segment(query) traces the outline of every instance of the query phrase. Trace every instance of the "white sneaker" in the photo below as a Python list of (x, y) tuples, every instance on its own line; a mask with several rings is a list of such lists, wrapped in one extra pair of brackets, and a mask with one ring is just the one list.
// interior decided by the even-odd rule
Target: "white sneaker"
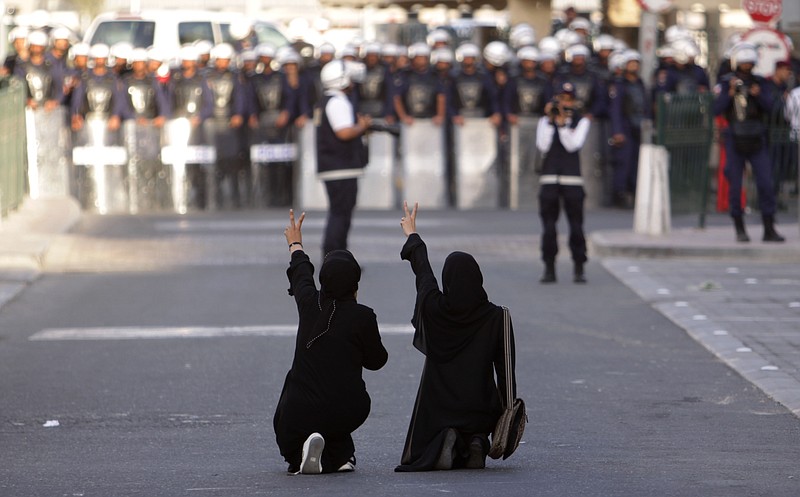
[(303, 444), (301, 464), (299, 473), (304, 474), (321, 474), (322, 472), (321, 457), (325, 444), (324, 438), (318, 433), (312, 433)]
[(352, 472), (355, 470), (356, 460), (354, 455), (336, 471), (341, 472)]

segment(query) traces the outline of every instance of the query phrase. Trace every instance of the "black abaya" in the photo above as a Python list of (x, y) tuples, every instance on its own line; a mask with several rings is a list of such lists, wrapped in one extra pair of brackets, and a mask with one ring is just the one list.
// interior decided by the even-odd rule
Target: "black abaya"
[[(410, 261), (416, 277), (417, 301), (413, 322), (416, 330), (413, 345), (427, 355), (400, 464), (395, 471), (425, 471), (433, 469), (441, 451), (446, 431), (452, 427), (457, 433), (454, 467), (462, 465), (467, 456), (467, 448), (473, 436), (485, 438), (492, 432), (502, 411), (500, 392), (505, 392), (503, 334), (503, 309), (491, 303), (482, 287), (482, 276), (476, 261), (468, 254), (456, 252), (448, 257), (443, 270), (443, 292), (439, 287), (430, 265), (425, 244), (417, 234), (411, 234), (402, 250), (401, 257)], [(498, 384), (494, 383), (497, 371)]]
[(351, 435), (366, 419), (370, 409), (370, 400), (362, 375), (362, 368), (378, 370), (387, 362), (388, 354), (382, 344), (375, 314), (369, 307), (357, 303), (354, 295), (360, 273), (354, 258), (347, 251), (337, 251), (327, 257), (320, 274), (321, 290), (317, 291), (313, 277), (314, 268), (304, 251), (294, 251), (287, 273), (298, 309), (299, 324), (292, 367), (287, 375), (273, 421), (278, 445), (291, 470), (299, 467), (303, 443), (310, 434), (318, 432), (326, 439), (322, 459), (323, 472), (337, 471), (355, 452)]

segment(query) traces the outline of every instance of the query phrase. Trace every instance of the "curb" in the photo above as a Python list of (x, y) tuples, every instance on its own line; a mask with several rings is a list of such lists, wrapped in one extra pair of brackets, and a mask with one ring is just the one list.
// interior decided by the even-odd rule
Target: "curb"
[(33, 199), (26, 199), (23, 205), (0, 223), (0, 309), (15, 299), (30, 284), (37, 280), (42, 273), (45, 257), (55, 238), (71, 229), (81, 219), (81, 210), (77, 201), (70, 196)]

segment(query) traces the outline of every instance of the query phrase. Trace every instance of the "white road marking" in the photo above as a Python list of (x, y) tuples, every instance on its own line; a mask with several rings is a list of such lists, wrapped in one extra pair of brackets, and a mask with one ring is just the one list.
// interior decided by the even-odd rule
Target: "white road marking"
[[(29, 337), (29, 341), (106, 340), (161, 339), (188, 338), (231, 337), (261, 337), (294, 336), (297, 330), (297, 325), (265, 325), (261, 326), (192, 327), (97, 327), (75, 328), (53, 328), (45, 329), (34, 334)], [(413, 334), (414, 330), (410, 324), (379, 324), (379, 329), (382, 335), (399, 334)]]
[[(208, 220), (186, 219), (174, 221), (158, 221), (154, 223), (155, 231), (164, 232), (228, 231), (256, 231), (283, 230), (288, 224), (288, 218), (284, 220)], [(357, 218), (353, 220), (353, 228), (367, 227), (372, 228), (396, 228), (399, 223), (400, 216), (396, 217), (361, 219)], [(418, 224), (422, 227), (431, 227), (463, 225), (463, 220), (428, 219)], [(326, 220), (322, 218), (308, 219), (303, 222), (303, 228), (324, 229)]]

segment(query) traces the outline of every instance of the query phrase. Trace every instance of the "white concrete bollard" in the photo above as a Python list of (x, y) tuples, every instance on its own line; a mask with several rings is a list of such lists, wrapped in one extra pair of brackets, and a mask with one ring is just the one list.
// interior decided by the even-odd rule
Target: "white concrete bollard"
[(671, 210), (669, 188), (669, 154), (665, 147), (656, 145), (642, 144), (640, 150), (633, 229), (635, 233), (657, 236), (667, 234), (671, 228)]

